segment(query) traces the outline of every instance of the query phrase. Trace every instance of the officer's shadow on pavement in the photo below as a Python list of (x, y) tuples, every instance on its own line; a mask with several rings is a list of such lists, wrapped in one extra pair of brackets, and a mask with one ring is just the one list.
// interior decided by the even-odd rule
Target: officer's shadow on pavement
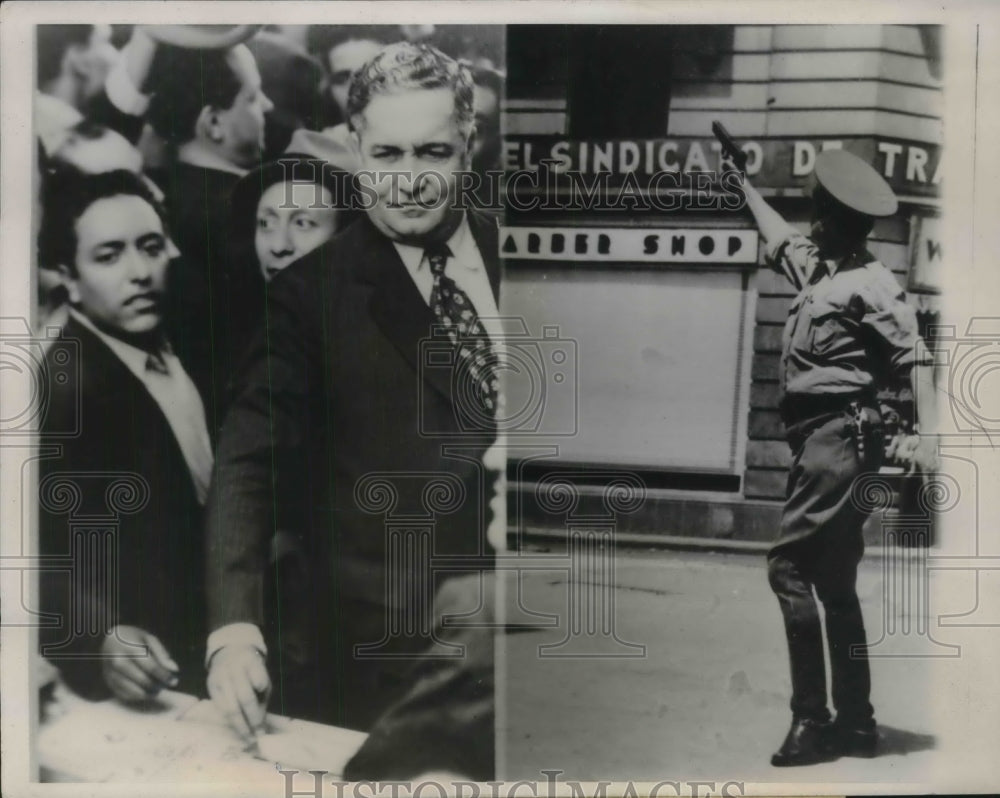
[(878, 756), (893, 755), (902, 755), (936, 749), (938, 740), (932, 735), (912, 732), (888, 726), (878, 725), (878, 732), (879, 737), (878, 750)]

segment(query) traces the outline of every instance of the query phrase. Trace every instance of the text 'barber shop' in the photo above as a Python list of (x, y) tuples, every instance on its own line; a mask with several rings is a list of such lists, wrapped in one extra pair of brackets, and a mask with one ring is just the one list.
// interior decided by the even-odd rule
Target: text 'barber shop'
[(745, 229), (670, 229), (629, 228), (527, 227), (504, 227), (501, 236), (501, 251), (505, 257), (533, 260), (592, 261), (734, 264), (754, 262), (757, 256), (757, 231)]

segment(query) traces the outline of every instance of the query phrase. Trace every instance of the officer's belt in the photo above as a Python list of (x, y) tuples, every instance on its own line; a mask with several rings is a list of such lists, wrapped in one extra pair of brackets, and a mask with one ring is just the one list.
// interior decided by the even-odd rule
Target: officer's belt
[(859, 392), (828, 394), (787, 394), (783, 396), (779, 404), (779, 410), (782, 420), (786, 427), (821, 416), (838, 414), (845, 411), (853, 401), (857, 401), (864, 405), (875, 405), (875, 393), (866, 391)]

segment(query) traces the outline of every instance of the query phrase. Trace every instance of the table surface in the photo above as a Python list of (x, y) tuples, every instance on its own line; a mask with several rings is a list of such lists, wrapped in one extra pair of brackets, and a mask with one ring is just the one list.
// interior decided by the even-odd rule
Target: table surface
[(239, 783), (281, 778), (275, 770), (323, 770), (337, 779), (350, 758), (366, 739), (365, 733), (268, 714), (264, 733), (258, 737), (258, 751), (250, 751), (226, 723), (211, 701), (165, 690), (150, 707), (129, 706), (113, 699), (99, 702), (86, 701), (59, 684), (52, 703), (37, 733), (37, 756), (43, 781), (78, 782), (191, 782), (202, 781)]

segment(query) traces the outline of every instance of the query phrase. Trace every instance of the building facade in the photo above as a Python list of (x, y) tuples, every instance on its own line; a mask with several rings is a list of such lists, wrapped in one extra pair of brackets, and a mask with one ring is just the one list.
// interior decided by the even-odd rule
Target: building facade
[[(783, 278), (763, 266), (762, 242), (732, 186), (716, 178), (721, 149), (710, 128), (720, 120), (747, 155), (746, 174), (790, 222), (807, 231), (810, 182), (816, 155), (827, 148), (846, 148), (873, 164), (901, 199), (898, 214), (875, 225), (869, 249), (896, 274), (927, 333), (937, 312), (943, 254), (939, 238), (943, 96), (940, 28), (929, 26), (512, 26), (508, 27), (508, 84), (503, 119), (508, 208), (503, 246), (506, 263), (502, 313), (522, 320), (546, 381), (541, 394), (524, 375), (509, 379), (512, 406), (535, 414), (531, 447), (513, 451), (511, 472), (525, 531), (546, 526), (537, 496), (545, 473), (565, 473), (584, 493), (618, 471), (636, 472), (648, 487), (645, 508), (626, 519), (618, 531), (763, 541), (775, 535), (790, 457), (777, 409), (781, 333), (793, 292)], [(887, 386), (883, 398), (905, 425), (912, 411), (908, 386)], [(531, 404), (544, 394), (544, 408)]]

